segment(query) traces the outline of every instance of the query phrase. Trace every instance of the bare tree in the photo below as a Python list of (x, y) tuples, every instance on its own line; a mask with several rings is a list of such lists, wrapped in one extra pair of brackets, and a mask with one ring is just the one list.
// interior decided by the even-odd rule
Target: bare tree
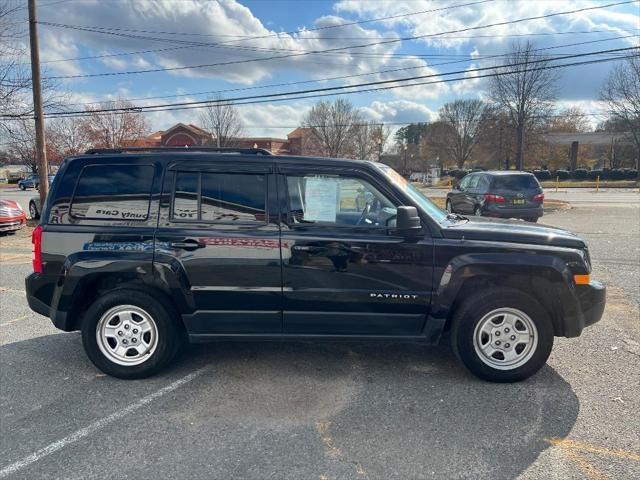
[(551, 111), (556, 95), (556, 84), (559, 77), (556, 70), (542, 69), (551, 65), (551, 58), (541, 56), (535, 52), (534, 44), (527, 41), (514, 43), (509, 53), (504, 59), (504, 64), (510, 66), (498, 66), (495, 70), (496, 76), (491, 78), (490, 95), (494, 102), (508, 113), (515, 129), (517, 138), (516, 163), (518, 169), (523, 171), (525, 162), (525, 138), (528, 131)]
[(209, 104), (200, 112), (200, 121), (203, 128), (211, 134), (217, 147), (230, 147), (234, 146), (238, 138), (242, 136), (243, 132), (243, 125), (236, 107), (228, 103), (219, 103), (223, 99), (219, 96), (211, 100), (215, 102)]
[(390, 128), (383, 124), (359, 120), (354, 124), (352, 132), (353, 153), (356, 159), (369, 160), (379, 160), (386, 143), (390, 135)]
[(444, 104), (440, 109), (439, 113), (440, 121), (446, 124), (450, 128), (444, 129), (442, 137), (438, 140), (450, 157), (454, 158), (458, 168), (462, 168), (466, 162), (470, 159), (474, 149), (478, 142), (482, 132), (483, 123), (488, 107), (482, 100), (472, 99), (467, 99), (463, 100), (457, 100)]
[(583, 110), (578, 107), (571, 107), (562, 111), (548, 121), (545, 127), (546, 131), (564, 133), (581, 133), (588, 132), (592, 129)]
[[(24, 143), (30, 129), (24, 125), (23, 118), (15, 118), (21, 116), (33, 122), (33, 110), (31, 88), (31, 74), (28, 61), (28, 44), (23, 40), (27, 32), (26, 23), (18, 21), (24, 5), (20, 2), (6, 2), (0, 2), (0, 143), (6, 143), (10, 149), (24, 151)], [(58, 86), (49, 80), (44, 80), (42, 86), (44, 105), (47, 110), (61, 107), (64, 103), (66, 96), (58, 90)]]
[(623, 63), (616, 65), (602, 88), (600, 95), (602, 101), (606, 102), (611, 117), (625, 127), (636, 146), (636, 169), (640, 171), (640, 57), (635, 56), (627, 59)]
[[(84, 119), (82, 127), (87, 140), (96, 148), (115, 148), (130, 145), (148, 133), (149, 127), (147, 122), (142, 113), (136, 111), (131, 103), (120, 99), (112, 102), (104, 102), (95, 107), (86, 108), (90, 115)], [(100, 112), (95, 110), (115, 109), (119, 111), (109, 112)]]
[(314, 105), (308, 113), (303, 121), (303, 125), (311, 130), (313, 136), (317, 141), (321, 148), (323, 156), (334, 157), (347, 156), (352, 148), (352, 136), (354, 124), (358, 123), (360, 116), (358, 112), (348, 100), (342, 99), (337, 99), (333, 102), (321, 101)]
[(92, 146), (87, 134), (86, 121), (80, 118), (56, 118), (49, 123), (47, 130), (47, 135), (48, 143), (56, 159), (61, 159), (67, 156), (81, 154)]

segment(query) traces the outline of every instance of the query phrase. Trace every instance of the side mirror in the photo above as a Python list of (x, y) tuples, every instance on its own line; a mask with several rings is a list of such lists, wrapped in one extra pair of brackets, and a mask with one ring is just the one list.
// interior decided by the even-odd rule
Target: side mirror
[(421, 222), (415, 207), (411, 206), (400, 206), (397, 208), (396, 229), (401, 233), (407, 235), (421, 231)]

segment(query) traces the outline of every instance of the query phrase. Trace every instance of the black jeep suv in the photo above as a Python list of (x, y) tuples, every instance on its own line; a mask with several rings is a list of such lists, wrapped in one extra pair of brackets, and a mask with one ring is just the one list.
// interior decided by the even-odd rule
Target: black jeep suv
[(484, 379), (502, 382), (522, 380), (539, 370), (549, 356), (555, 336), (575, 337), (601, 317), (605, 302), (605, 287), (589, 278), (591, 266), (585, 241), (563, 230), (510, 221), (460, 216), (443, 212), (393, 169), (379, 163), (334, 159), (271, 156), (263, 150), (133, 149), (94, 151), (64, 161), (43, 210), (40, 225), (34, 230), (34, 272), (26, 280), (27, 297), (32, 310), (47, 316), (63, 331), (81, 330), (86, 354), (100, 370), (120, 378), (147, 377), (170, 363), (183, 341), (240, 340), (392, 340), (434, 344), (448, 336), (457, 356), (470, 371)]

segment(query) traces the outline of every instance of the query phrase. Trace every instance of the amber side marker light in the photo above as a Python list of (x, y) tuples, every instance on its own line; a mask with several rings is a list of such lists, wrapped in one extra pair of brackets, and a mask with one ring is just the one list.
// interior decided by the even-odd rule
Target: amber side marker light
[(586, 285), (590, 283), (590, 275), (586, 274), (588, 275), (574, 275), (574, 280), (576, 285)]

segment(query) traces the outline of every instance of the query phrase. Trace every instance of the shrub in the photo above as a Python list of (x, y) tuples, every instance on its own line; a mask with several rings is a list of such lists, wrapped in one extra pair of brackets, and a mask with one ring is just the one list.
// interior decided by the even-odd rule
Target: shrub
[(614, 169), (609, 172), (609, 179), (612, 180), (622, 180), (625, 178), (625, 174), (624, 170), (620, 169)]
[(554, 172), (553, 177), (554, 181), (556, 177), (557, 177), (562, 181), (571, 179), (570, 178), (570, 172), (566, 170), (558, 170)]
[(545, 181), (550, 180), (552, 179), (551, 172), (548, 170), (534, 170), (533, 173), (536, 178), (540, 181)]
[(469, 173), (467, 170), (459, 170), (455, 169), (457, 170), (450, 170), (449, 175), (454, 177), (457, 179), (461, 179)]
[(593, 170), (588, 172), (588, 176), (589, 180), (597, 180), (598, 176), (602, 181), (604, 178), (604, 172), (601, 170)]
[(580, 180), (586, 180), (588, 177), (589, 172), (585, 169), (584, 168), (580, 168), (573, 171), (572, 174), (573, 179)]
[(638, 179), (638, 170), (633, 169), (629, 169), (627, 173), (627, 179), (631, 180), (635, 180)]

